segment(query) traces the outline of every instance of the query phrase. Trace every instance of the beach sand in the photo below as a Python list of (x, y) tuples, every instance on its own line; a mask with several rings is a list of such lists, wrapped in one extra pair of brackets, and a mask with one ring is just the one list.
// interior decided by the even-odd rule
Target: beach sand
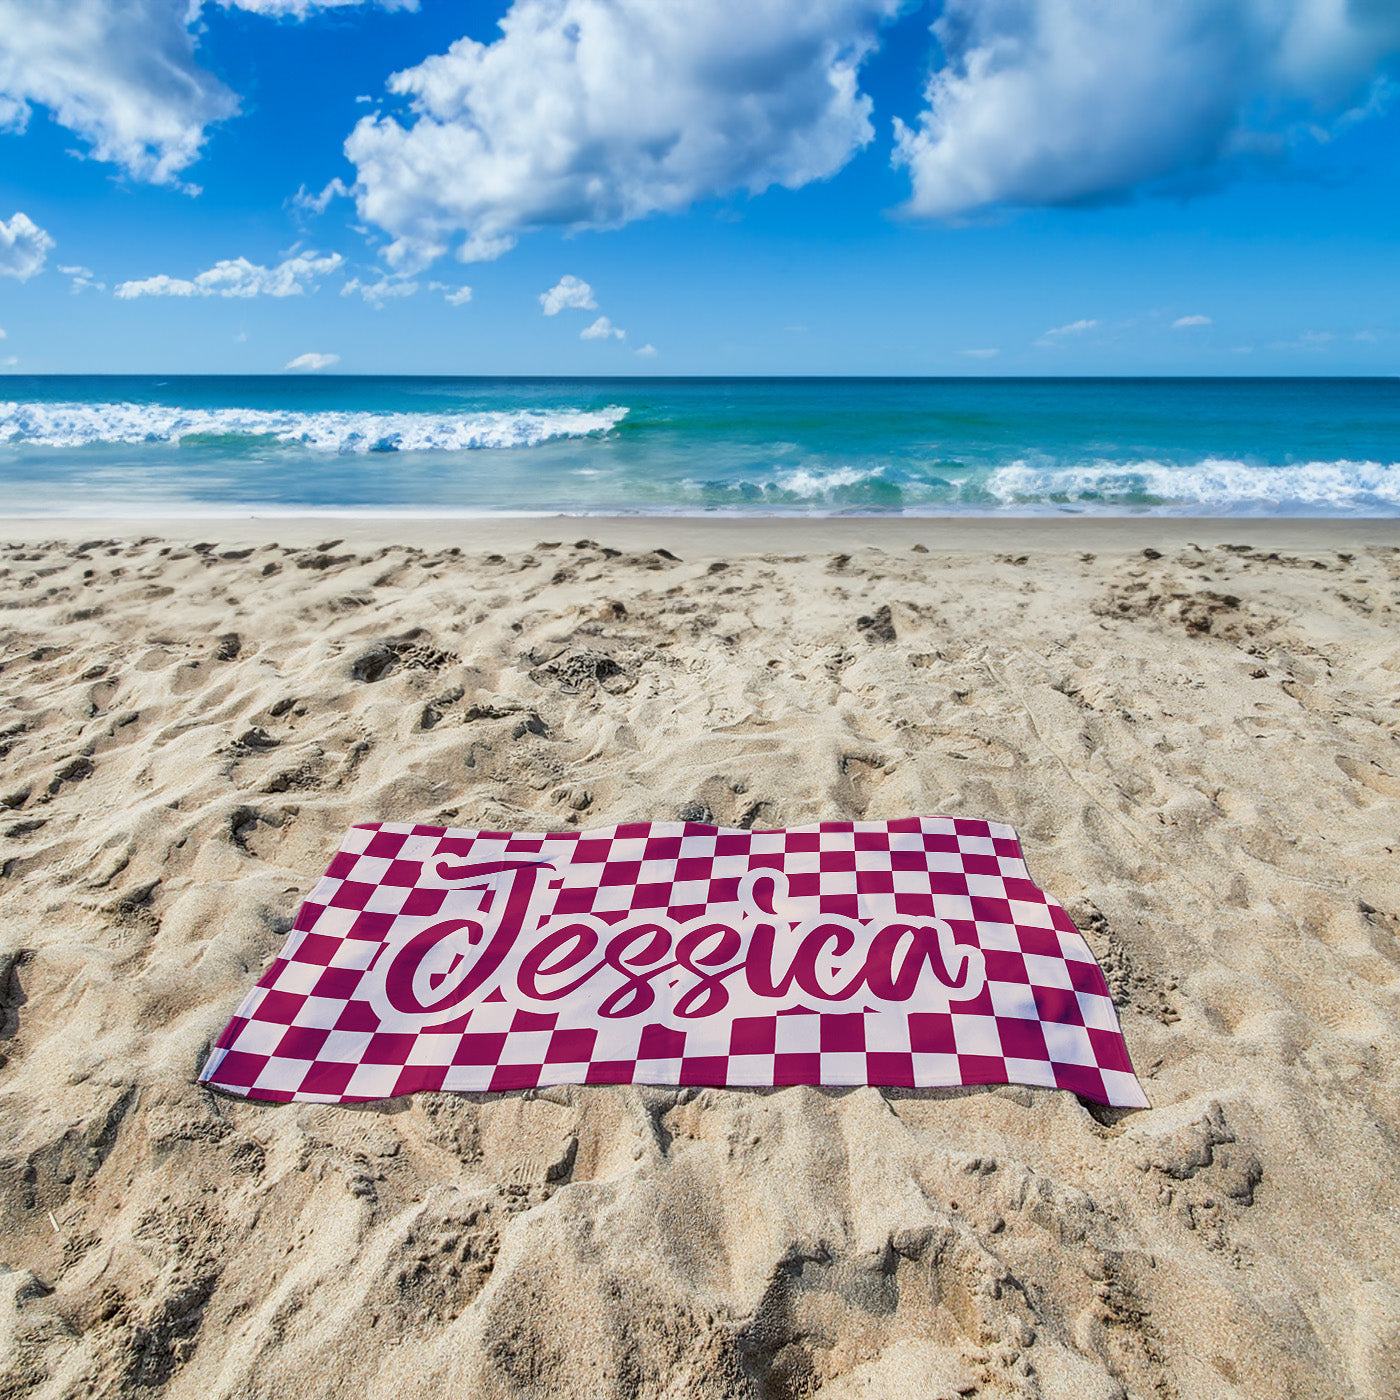
[[(1382, 522), (377, 522), (228, 521), (147, 527), (1, 523), (0, 732), (0, 1396), (341, 1397), (1066, 1397), (1395, 1397), (1400, 1377), (1400, 529)], [(1054, 1091), (562, 1089), (495, 1096), (428, 1095), (355, 1109), (239, 1103), (193, 1084), (209, 1044), (280, 945), (294, 911), (352, 822), (400, 820), (527, 830), (679, 817), (752, 826), (943, 813), (995, 818), (1018, 827), (1034, 877), (1068, 905), (1103, 963), (1151, 1110), (1110, 1112)]]

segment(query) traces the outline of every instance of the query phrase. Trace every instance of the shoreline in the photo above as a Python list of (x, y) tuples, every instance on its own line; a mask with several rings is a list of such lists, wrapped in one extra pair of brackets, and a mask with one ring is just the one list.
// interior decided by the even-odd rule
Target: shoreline
[(1400, 518), (1259, 517), (789, 517), (599, 516), (551, 515), (496, 517), (196, 514), (124, 519), (0, 515), (0, 543), (15, 546), (100, 538), (113, 540), (212, 538), (222, 543), (263, 545), (274, 542), (305, 548), (330, 538), (361, 547), (410, 543), (418, 547), (524, 549), (557, 536), (561, 543), (583, 538), (628, 551), (680, 545), (703, 557), (782, 550), (911, 549), (920, 544), (932, 552), (1006, 550), (1130, 552), (1148, 547), (1167, 549), (1245, 544), (1253, 548), (1318, 549), (1400, 547)]

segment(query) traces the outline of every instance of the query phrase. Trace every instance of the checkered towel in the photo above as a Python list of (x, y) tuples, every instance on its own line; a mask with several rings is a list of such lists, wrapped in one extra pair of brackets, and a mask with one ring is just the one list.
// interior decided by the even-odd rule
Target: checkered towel
[(512, 834), (389, 823), (352, 828), (277, 956), (215, 1044), (200, 1078), (216, 1088), (264, 1100), (352, 1102), (427, 1090), (494, 1091), (568, 1083), (760, 1086), (803, 1084), (919, 1087), (1011, 1083), (1067, 1089), (1101, 1104), (1144, 1107), (1104, 976), (1064, 909), (1031, 881), (1013, 828), (974, 819), (934, 817), (882, 822), (835, 822), (775, 831), (729, 830), (691, 823), (635, 823), (583, 833)]

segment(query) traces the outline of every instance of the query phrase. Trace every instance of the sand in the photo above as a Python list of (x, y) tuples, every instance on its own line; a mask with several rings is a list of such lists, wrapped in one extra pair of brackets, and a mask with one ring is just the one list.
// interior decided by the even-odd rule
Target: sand
[[(0, 1397), (616, 1397), (1393, 1397), (1400, 1392), (1400, 699), (1400, 532), (1391, 524), (1119, 522), (360, 522), (230, 521), (149, 526), (0, 524), (0, 666)], [(1151, 1110), (1118, 1113), (1051, 1091), (564, 1089), (494, 1096), (425, 1096), (355, 1109), (239, 1103), (193, 1084), (208, 1045), (281, 943), (295, 909), (351, 822), (410, 819), (521, 830), (685, 815), (738, 826), (960, 812), (1015, 824), (1036, 878), (1071, 908), (1104, 964)]]

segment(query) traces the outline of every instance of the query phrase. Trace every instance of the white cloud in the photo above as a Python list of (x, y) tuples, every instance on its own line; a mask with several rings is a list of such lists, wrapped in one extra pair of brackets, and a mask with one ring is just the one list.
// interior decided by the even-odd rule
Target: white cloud
[(340, 356), (332, 353), (308, 352), (295, 357), (284, 366), (284, 370), (298, 372), (315, 372), (332, 367), (340, 361)]
[(1182, 316), (1173, 321), (1172, 328), (1177, 329), (1209, 325), (1213, 324), (1212, 318), (1205, 315), (1196, 314)]
[(255, 264), (242, 257), (220, 261), (190, 281), (161, 274), (141, 280), (121, 282), (114, 290), (116, 298), (128, 300), (148, 296), (251, 298), (260, 294), (279, 298), (303, 294), (316, 278), (337, 270), (345, 261), (340, 254), (313, 254), (297, 254), (270, 268)]
[(7, 102), (2, 115), (11, 129), (24, 125), (31, 104), (47, 108), (58, 123), (87, 140), (95, 158), (120, 165), (136, 179), (169, 184), (197, 157), (209, 124), (233, 116), (238, 106), (236, 97), (219, 79), (195, 63), (191, 0), (0, 0), (0, 93)]
[(254, 13), (282, 18), (304, 19), (310, 14), (318, 10), (342, 8), (372, 3), (386, 10), (398, 10), (417, 11), (420, 0), (217, 0), (224, 8), (235, 8)]
[(54, 239), (22, 212), (16, 212), (7, 223), (0, 219), (0, 275), (14, 277), (23, 283), (43, 269), (48, 253), (55, 245)]
[(353, 276), (343, 285), (340, 295), (344, 297), (358, 293), (367, 302), (380, 309), (387, 300), (412, 296), (418, 291), (419, 285), (416, 281), (387, 278), (381, 278), (373, 282), (364, 282)]
[(961, 350), (959, 354), (966, 357), (978, 359), (989, 359), (996, 356), (1000, 353), (998, 348), (976, 348)]
[(7, 333), (4, 329), (0, 328), (0, 340), (7, 338)]
[(1097, 327), (1100, 323), (1097, 319), (1082, 319), (1045, 331), (1043, 338), (1059, 337), (1082, 334)]
[[(0, 0), (0, 130), (23, 131), (33, 106), (47, 108), (56, 122), (86, 140), (94, 158), (121, 166), (131, 177), (158, 184), (179, 184), (180, 173), (198, 158), (210, 125), (234, 116), (239, 107), (237, 95), (195, 59), (202, 0)], [(218, 0), (221, 4), (268, 15), (303, 18), (314, 9), (363, 4), (367, 0)], [(386, 9), (414, 9), (418, 0), (377, 0)]]
[(625, 338), (626, 332), (614, 326), (606, 315), (599, 317), (580, 332), (580, 338), (589, 340), (614, 338), (619, 339)]
[(439, 291), (444, 294), (444, 301), (450, 306), (460, 306), (466, 304), (472, 300), (473, 290), (470, 285), (461, 285), (455, 288), (448, 284), (436, 281), (428, 283), (430, 290)]
[(288, 202), (293, 211), (302, 214), (323, 214), (331, 201), (337, 197), (350, 197), (351, 191), (339, 177), (335, 177), (324, 186), (319, 193), (312, 194), (303, 183)]
[(932, 28), (948, 60), (927, 84), (927, 107), (912, 128), (896, 121), (896, 162), (908, 166), (913, 184), (908, 213), (946, 219), (991, 206), (1062, 205), (1120, 199), (1145, 182), (1167, 182), (1178, 191), (1223, 178), (1243, 157), (1277, 155), (1304, 136), (1327, 138), (1327, 124), (1345, 124), (1384, 107), (1378, 67), (1400, 50), (1400, 7), (1389, 0), (1132, 0), (949, 0)]
[(57, 269), (59, 273), (72, 278), (71, 290), (73, 294), (78, 294), (87, 289), (102, 291), (106, 289), (106, 284), (96, 278), (95, 273), (91, 269), (78, 265), (59, 265)]
[(357, 200), (361, 218), (394, 236), (386, 255), (394, 266), (419, 267), (443, 253), (459, 235), (458, 256), (466, 261), (498, 257), (532, 226), (613, 227), (653, 213), (680, 211), (698, 200), (743, 190), (756, 195), (774, 185), (795, 188), (836, 173), (872, 136), (870, 101), (858, 88), (857, 69), (875, 44), (877, 23), (895, 13), (901, 0), (570, 0), (514, 0), (500, 24), (503, 36), (488, 46), (468, 38), (390, 79), (389, 90), (412, 101), (408, 125), (381, 113), (362, 118), (344, 148), (358, 170)]
[(658, 351), (650, 342), (636, 349), (633, 353), (638, 356), (645, 358), (654, 358), (658, 355)]
[(590, 284), (573, 275), (564, 275), (556, 285), (538, 297), (545, 316), (552, 316), (567, 308), (593, 310), (597, 309), (597, 303)]

